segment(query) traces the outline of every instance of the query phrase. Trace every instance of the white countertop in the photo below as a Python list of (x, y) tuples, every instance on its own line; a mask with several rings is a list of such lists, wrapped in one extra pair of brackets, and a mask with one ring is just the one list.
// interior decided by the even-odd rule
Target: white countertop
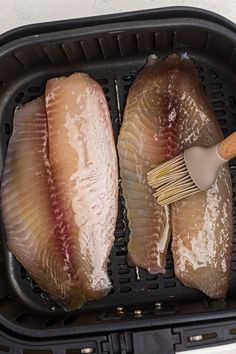
[(121, 12), (170, 6), (178, 6), (176, 5), (199, 7), (216, 12), (236, 22), (236, 9), (235, 0), (150, 0), (0, 0), (0, 33), (19, 26), (32, 23), (50, 21), (73, 18)]
[[(178, 6), (176, 5), (199, 7), (213, 11), (222, 15), (236, 23), (236, 5), (235, 0), (154, 0), (20, 0), (0, 0), (0, 33), (24, 25), (33, 23), (75, 18), (98, 15), (107, 14), (146, 9), (170, 6)], [(184, 354), (236, 354), (236, 345), (231, 345), (193, 351), (184, 352)]]
[(225, 345), (214, 347), (204, 349), (187, 351), (176, 353), (179, 354), (236, 354), (236, 344), (227, 344), (229, 345)]

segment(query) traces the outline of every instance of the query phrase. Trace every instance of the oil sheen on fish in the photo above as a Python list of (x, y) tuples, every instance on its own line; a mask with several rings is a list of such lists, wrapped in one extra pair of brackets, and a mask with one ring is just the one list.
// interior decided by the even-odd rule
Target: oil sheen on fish
[[(229, 282), (233, 232), (232, 225), (232, 202), (231, 179), (228, 166), (226, 165), (220, 169), (214, 185), (206, 192), (201, 192), (171, 205), (172, 247), (174, 259), (175, 275), (187, 286), (196, 288), (213, 298), (223, 298), (226, 294)], [(192, 63), (189, 59), (181, 60), (175, 55), (169, 57), (161, 66), (166, 79), (166, 84), (162, 91), (165, 97), (169, 114), (177, 126), (176, 155), (183, 152), (187, 148), (194, 145), (203, 146), (211, 146), (224, 139), (215, 116), (200, 85)]]
[(169, 209), (156, 205), (152, 195), (153, 191), (148, 188), (146, 182), (146, 172), (156, 165), (181, 153), (187, 148), (193, 145), (211, 146), (222, 139), (222, 134), (212, 111), (200, 87), (191, 60), (173, 55), (164, 60), (159, 60), (154, 56), (150, 57), (148, 63), (138, 75), (130, 89), (125, 109), (124, 118), (119, 138), (118, 149), (120, 160), (122, 183), (130, 229), (129, 257), (135, 265), (143, 267), (153, 273), (164, 271), (165, 261), (165, 256), (171, 224), (172, 230), (172, 248), (176, 275), (185, 285), (199, 289), (209, 296), (215, 298), (225, 297), (229, 280), (232, 240), (232, 202), (231, 181), (228, 166), (222, 167), (215, 183), (209, 191), (200, 193), (173, 204), (169, 218)]
[(69, 273), (64, 271), (64, 259), (58, 246), (54, 211), (51, 204), (49, 179), (50, 177), (49, 164), (47, 156), (47, 125), (44, 98), (39, 98), (31, 102), (16, 110), (14, 117), (14, 123), (13, 132), (8, 147), (2, 179), (1, 190), (1, 203), (2, 215), (7, 236), (7, 243), (9, 248), (31, 275), (42, 289), (57, 301), (62, 302), (71, 307), (75, 303), (82, 303), (86, 300), (84, 296), (77, 286), (73, 287)]
[(76, 73), (67, 78), (61, 78), (48, 81), (46, 88), (46, 106), (48, 121), (49, 145), (49, 159), (54, 183), (56, 187), (55, 192), (57, 196), (58, 205), (63, 212), (63, 217), (66, 221), (65, 234), (63, 230), (63, 247), (65, 254), (65, 263), (69, 272), (75, 270), (75, 274), (70, 275), (80, 280), (83, 294), (89, 299), (100, 298), (109, 292), (111, 285), (107, 272), (107, 263), (113, 243), (118, 206), (118, 177), (117, 158), (108, 106), (102, 88), (86, 74)]
[(117, 163), (110, 118), (105, 98), (99, 85), (86, 75), (75, 74), (70, 77), (50, 80), (46, 88), (46, 115), (44, 98), (39, 98), (17, 109), (15, 113), (13, 132), (9, 144), (3, 172), (1, 190), (1, 208), (9, 248), (43, 290), (66, 309), (78, 308), (88, 299), (97, 299), (106, 294), (111, 287), (107, 272), (107, 262), (113, 242), (117, 210)]
[(151, 58), (148, 64), (137, 76), (129, 91), (124, 114), (123, 121), (118, 140), (118, 151), (119, 155), (122, 187), (128, 216), (130, 233), (130, 239), (128, 247), (130, 261), (135, 265), (142, 267), (153, 273), (165, 272), (165, 264), (166, 252), (170, 231), (170, 214), (168, 206), (158, 206), (153, 196), (153, 190), (147, 185), (146, 176), (147, 172), (154, 167), (167, 159), (171, 158), (176, 145), (175, 138), (174, 121), (170, 121), (166, 118), (165, 105), (162, 104), (162, 85), (164, 85), (163, 78), (159, 77), (158, 72), (153, 64), (153, 59)]

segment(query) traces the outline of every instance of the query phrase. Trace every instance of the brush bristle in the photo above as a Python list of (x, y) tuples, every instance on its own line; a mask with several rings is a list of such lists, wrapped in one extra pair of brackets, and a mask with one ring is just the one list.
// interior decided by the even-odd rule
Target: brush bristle
[(199, 189), (190, 176), (184, 160), (184, 154), (182, 154), (158, 166), (147, 173), (147, 179), (148, 183), (151, 187), (155, 189), (154, 196), (157, 200), (158, 204), (162, 205), (166, 205), (174, 202), (198, 192)]

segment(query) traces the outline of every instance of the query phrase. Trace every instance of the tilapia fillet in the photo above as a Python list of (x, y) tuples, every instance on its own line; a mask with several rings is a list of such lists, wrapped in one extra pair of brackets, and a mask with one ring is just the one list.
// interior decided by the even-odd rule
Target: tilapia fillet
[(101, 86), (93, 80), (88, 75), (76, 73), (68, 78), (62, 78), (51, 80), (47, 83), (46, 92), (46, 105), (48, 121), (49, 158), (53, 179), (57, 188), (57, 194), (63, 209), (64, 214), (70, 229), (65, 245), (70, 244), (72, 248), (71, 261), (76, 271), (76, 277), (80, 279), (83, 292), (88, 299), (99, 298), (109, 292), (111, 286), (107, 272), (107, 262), (113, 244), (118, 205), (118, 175), (116, 151), (108, 106)]
[(153, 191), (147, 184), (146, 175), (149, 170), (171, 157), (175, 147), (175, 122), (169, 121), (166, 112), (166, 105), (163, 104), (162, 89), (164, 83), (163, 79), (158, 76), (154, 67), (149, 63), (137, 76), (129, 91), (118, 142), (118, 149), (123, 190), (129, 223), (130, 233), (130, 239), (128, 247), (130, 261), (137, 266), (142, 267), (153, 273), (165, 272), (165, 264), (166, 252), (170, 231), (170, 211), (168, 206), (158, 206), (153, 196)]
[(66, 309), (78, 308), (88, 299), (97, 299), (109, 292), (111, 286), (107, 273), (107, 262), (113, 242), (117, 210), (117, 192), (118, 186), (116, 153), (108, 108), (101, 87), (85, 74), (75, 74), (70, 77), (50, 80), (46, 88), (46, 110), (43, 96), (25, 105), (15, 111), (13, 133), (10, 139), (2, 177), (1, 194), (1, 202), (2, 214), (7, 236), (7, 242), (10, 249), (42, 289)]
[[(206, 192), (202, 192), (172, 204), (171, 209), (172, 239), (172, 248), (174, 259), (175, 274), (185, 285), (199, 289), (212, 298), (224, 298), (228, 288), (231, 266), (233, 228), (232, 223), (232, 189), (229, 169), (226, 165), (220, 169), (214, 185)], [(212, 146), (224, 138), (215, 116), (201, 87), (200, 86), (191, 61), (187, 60), (181, 61), (176, 55), (168, 58), (164, 64), (172, 74), (172, 86), (167, 94), (169, 100), (175, 102), (172, 108), (176, 111), (175, 117), (178, 127), (177, 137), (176, 154), (182, 153), (187, 148), (194, 145), (203, 146)]]
[(209, 296), (215, 298), (225, 297), (229, 280), (232, 240), (232, 202), (231, 181), (228, 167), (224, 166), (221, 170), (215, 183), (209, 191), (200, 193), (175, 203), (171, 207), (171, 217), (169, 218), (169, 209), (156, 205), (152, 195), (153, 191), (148, 188), (146, 182), (146, 172), (162, 162), (182, 153), (185, 149), (193, 145), (210, 146), (222, 139), (222, 134), (212, 111), (200, 87), (190, 59), (181, 59), (174, 54), (163, 61), (152, 58), (145, 67), (138, 75), (130, 89), (124, 115), (124, 119), (119, 138), (118, 148), (120, 160), (122, 183), (127, 210), (131, 235), (129, 246), (129, 255), (134, 264), (145, 268), (152, 272), (163, 271), (165, 264), (165, 253), (171, 224), (172, 230), (172, 248), (176, 275), (185, 285), (200, 289)]

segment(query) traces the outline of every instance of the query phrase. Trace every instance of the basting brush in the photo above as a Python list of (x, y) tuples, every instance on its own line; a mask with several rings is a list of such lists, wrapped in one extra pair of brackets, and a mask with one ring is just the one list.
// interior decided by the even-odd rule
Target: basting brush
[(210, 148), (195, 146), (188, 149), (182, 154), (154, 168), (147, 173), (147, 179), (148, 183), (155, 191), (153, 195), (155, 196), (159, 205), (166, 205), (174, 202), (201, 191), (205, 191), (211, 187), (215, 180), (219, 169), (221, 166), (231, 159), (236, 156), (236, 132), (235, 132), (218, 144)]

